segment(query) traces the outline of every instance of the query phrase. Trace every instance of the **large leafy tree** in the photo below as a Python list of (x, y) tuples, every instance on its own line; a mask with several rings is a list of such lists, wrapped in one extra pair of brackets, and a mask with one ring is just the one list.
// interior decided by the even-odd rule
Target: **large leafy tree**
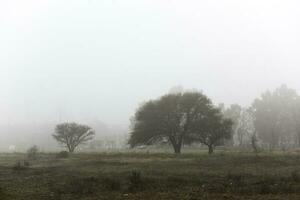
[[(210, 100), (206, 96), (199, 92), (183, 92), (185, 93), (169, 94), (164, 96), (156, 100), (152, 100), (145, 103), (138, 109), (133, 120), (132, 129), (129, 142), (132, 147), (142, 144), (150, 144), (158, 140), (165, 138), (172, 144), (175, 153), (180, 153), (183, 144), (190, 144), (190, 143), (198, 140), (204, 144), (207, 142), (215, 144), (213, 137), (222, 138), (224, 127), (219, 124), (225, 122), (221, 120), (222, 118), (219, 110), (214, 107)], [(210, 120), (219, 120), (209, 123)]]
[(95, 132), (89, 126), (73, 123), (63, 123), (58, 125), (57, 125), (55, 129), (55, 134), (53, 134), (54, 139), (58, 141), (60, 143), (64, 145), (65, 145), (69, 152), (74, 152), (74, 151), (80, 144), (84, 144), (88, 141), (94, 138)]

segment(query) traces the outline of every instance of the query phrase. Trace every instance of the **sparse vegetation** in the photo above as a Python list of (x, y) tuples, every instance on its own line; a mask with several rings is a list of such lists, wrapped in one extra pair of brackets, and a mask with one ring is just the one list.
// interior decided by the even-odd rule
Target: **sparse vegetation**
[(17, 164), (15, 170), (19, 173), (13, 173), (5, 167), (0, 167), (1, 181), (1, 187), (10, 198), (16, 200), (51, 200), (62, 199), (66, 200), (127, 199), (161, 199), (165, 200), (216, 199), (262, 199), (266, 200), (277, 199), (284, 199), (288, 196), (292, 200), (298, 200), (300, 195), (299, 166), (300, 162), (299, 157), (296, 153), (284, 153), (280, 152), (262, 153), (258, 157), (251, 153), (225, 152), (218, 150), (211, 156), (206, 155), (206, 151), (196, 151), (200, 153), (191, 153), (183, 152), (181, 156), (165, 153), (152, 153), (76, 154), (72, 155), (72, 159), (64, 160), (57, 160), (50, 154), (43, 155), (43, 159), (39, 159), (30, 164), (30, 168), (25, 168), (23, 162), (17, 162), (25, 155), (17, 154), (13, 156), (2, 155), (0, 166)]

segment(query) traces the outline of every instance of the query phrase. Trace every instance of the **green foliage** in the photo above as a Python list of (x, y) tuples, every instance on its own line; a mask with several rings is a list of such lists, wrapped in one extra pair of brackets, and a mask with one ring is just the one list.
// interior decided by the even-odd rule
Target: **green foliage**
[(58, 141), (60, 143), (66, 146), (69, 152), (74, 152), (74, 151), (79, 145), (84, 144), (88, 141), (93, 139), (95, 133), (89, 126), (77, 124), (75, 123), (64, 123), (56, 126), (55, 133), (56, 134), (53, 134), (54, 139)]
[(143, 144), (150, 144), (160, 140), (167, 139), (172, 144), (175, 153), (180, 153), (181, 151), (182, 144), (189, 144), (195, 141), (199, 141), (202, 143), (211, 147), (217, 145), (221, 139), (230, 137), (232, 123), (231, 120), (224, 119), (219, 109), (218, 110), (206, 96), (199, 92), (186, 92), (184, 93), (168, 94), (158, 99), (147, 102), (138, 109), (133, 120), (131, 134), (129, 144), (133, 147)]

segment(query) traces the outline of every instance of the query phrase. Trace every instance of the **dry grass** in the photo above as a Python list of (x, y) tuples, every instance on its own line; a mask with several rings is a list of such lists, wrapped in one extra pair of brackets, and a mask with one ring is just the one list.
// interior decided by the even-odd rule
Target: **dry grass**
[(69, 200), (80, 199), (84, 200), (115, 199), (186, 199), (190, 200), (195, 199), (300, 199), (300, 155), (284, 153), (263, 154), (258, 157), (248, 153), (231, 153), (222, 151), (210, 156), (203, 153), (187, 153), (179, 156), (165, 153), (128, 153), (75, 154), (67, 158), (59, 158), (54, 154), (40, 154), (38, 160), (31, 161), (29, 167), (18, 171), (13, 168), (18, 161), (22, 162), (27, 155), (19, 154), (0, 154), (0, 200)]

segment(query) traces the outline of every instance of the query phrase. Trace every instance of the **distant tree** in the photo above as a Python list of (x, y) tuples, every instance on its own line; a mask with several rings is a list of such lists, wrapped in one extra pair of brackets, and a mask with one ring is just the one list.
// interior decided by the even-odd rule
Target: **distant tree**
[(240, 105), (236, 104), (231, 104), (229, 108), (223, 108), (223, 115), (227, 118), (231, 119), (233, 122), (234, 123), (233, 128), (234, 129), (236, 128), (240, 117), (242, 112), (242, 107)]
[(36, 159), (39, 152), (39, 150), (37, 146), (35, 145), (31, 147), (27, 150), (27, 156), (28, 158), (33, 160)]
[(254, 112), (254, 125), (257, 132), (258, 137), (263, 143), (268, 144), (269, 148), (272, 149), (276, 147), (280, 147), (284, 148), (292, 146), (297, 142), (297, 133), (300, 133), (297, 130), (298, 124), (299, 108), (299, 97), (295, 90), (291, 89), (284, 85), (283, 85), (272, 92), (268, 91), (262, 94), (262, 96), (254, 101), (252, 105), (252, 108)]
[(55, 130), (55, 134), (53, 134), (54, 139), (56, 140), (60, 143), (66, 146), (69, 152), (74, 152), (74, 151), (80, 144), (84, 144), (88, 141), (94, 138), (95, 133), (89, 126), (77, 124), (75, 123), (63, 123), (58, 125), (57, 125)]
[(221, 104), (221, 109), (224, 116), (225, 117), (232, 120), (233, 124), (232, 125), (232, 135), (225, 140), (224, 143), (228, 145), (233, 145), (234, 143), (233, 137), (235, 133), (236, 134), (239, 123), (239, 121), (241, 117), (242, 111), (242, 107), (240, 105), (236, 104), (232, 104), (229, 108), (225, 108), (224, 104)]
[[(195, 141), (203, 141), (208, 142), (211, 147), (217, 140), (223, 136), (223, 126), (218, 126), (212, 127), (216, 119), (220, 123), (227, 123), (216, 116), (221, 116), (219, 109), (215, 108), (211, 102), (206, 96), (199, 92), (186, 92), (184, 93), (168, 94), (158, 99), (147, 102), (138, 109), (132, 122), (132, 129), (129, 141), (129, 144), (133, 147), (144, 144), (150, 144), (156, 141), (167, 139), (172, 145), (175, 153), (180, 153), (183, 144), (189, 144)], [(200, 133), (207, 136), (206, 141), (201, 139), (205, 137), (200, 137)], [(210, 134), (214, 135), (211, 137), (208, 135)], [(211, 123), (207, 122), (211, 120)], [(205, 127), (208, 129), (203, 129)]]
[(251, 136), (251, 145), (254, 152), (255, 153), (257, 154), (259, 151), (258, 143), (257, 145), (258, 140), (255, 133)]
[(247, 146), (251, 144), (251, 139), (255, 133), (254, 120), (253, 112), (248, 108), (243, 108), (241, 112), (240, 116), (237, 122), (236, 128), (234, 134), (234, 144), (241, 147), (243, 146)]
[(201, 118), (197, 124), (197, 121), (191, 131), (196, 135), (193, 135), (195, 139), (199, 141), (203, 144), (207, 146), (209, 151), (208, 150), (209, 154), (212, 154), (216, 146), (221, 145), (223, 145), (223, 141), (227, 139), (231, 138), (233, 121), (231, 119), (225, 118), (223, 116), (219, 109), (212, 109), (207, 115), (204, 120), (202, 119)]

